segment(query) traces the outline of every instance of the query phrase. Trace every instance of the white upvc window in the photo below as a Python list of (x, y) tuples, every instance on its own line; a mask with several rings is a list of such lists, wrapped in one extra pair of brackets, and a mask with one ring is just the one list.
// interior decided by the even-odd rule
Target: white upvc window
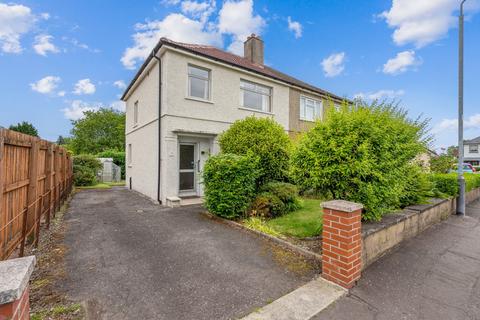
[(241, 107), (245, 108), (252, 109), (264, 112), (271, 112), (271, 106), (272, 88), (252, 82), (244, 80), (241, 80), (240, 87), (241, 94), (240, 95), (240, 103)]
[(476, 153), (480, 152), (478, 150), (478, 145), (476, 144), (473, 144), (469, 145), (469, 153)]
[(133, 124), (135, 127), (138, 123), (138, 102), (137, 100), (134, 104), (133, 111)]
[(322, 118), (323, 110), (323, 104), (321, 100), (318, 100), (302, 96), (301, 95), (300, 100), (300, 118), (301, 120), (310, 121), (315, 121), (316, 119), (320, 119)]
[(127, 153), (127, 161), (128, 165), (132, 165), (132, 144), (128, 144)]
[(191, 65), (188, 65), (188, 96), (194, 98), (206, 100), (210, 100), (210, 93), (211, 71), (207, 69)]

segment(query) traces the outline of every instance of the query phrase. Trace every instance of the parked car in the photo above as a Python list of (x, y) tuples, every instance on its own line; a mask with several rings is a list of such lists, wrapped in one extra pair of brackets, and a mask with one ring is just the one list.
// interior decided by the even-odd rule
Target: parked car
[[(463, 163), (463, 172), (468, 173), (475, 173), (476, 171), (474, 167), (471, 164), (467, 163)], [(458, 165), (454, 165), (452, 169), (449, 170), (449, 173), (456, 172), (458, 171)]]

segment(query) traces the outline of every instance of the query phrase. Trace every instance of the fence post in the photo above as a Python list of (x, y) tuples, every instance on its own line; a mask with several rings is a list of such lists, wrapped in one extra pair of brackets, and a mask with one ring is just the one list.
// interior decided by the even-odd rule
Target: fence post
[(360, 277), (362, 264), (361, 214), (363, 205), (342, 200), (325, 201), (322, 205), (323, 209), (322, 253), (322, 277), (328, 280), (336, 283), (346, 288), (350, 288), (354, 286), (356, 282)]
[(45, 163), (46, 161), (46, 172), (45, 189), (47, 193), (47, 206), (48, 208), (46, 214), (46, 228), (49, 229), (50, 223), (50, 218), (52, 207), (52, 205), (51, 207), (53, 191), (52, 193), (52, 174), (53, 176), (52, 168), (52, 146), (53, 145), (49, 144), (47, 149)]
[(7, 221), (6, 212), (3, 212), (4, 184), (5, 181), (4, 176), (4, 163), (5, 159), (4, 152), (4, 133), (3, 129), (0, 129), (0, 229), (0, 239), (3, 241), (0, 241), (0, 259), (4, 256), (5, 252), (4, 253), (6, 242), (6, 227), (3, 231), (2, 227), (6, 225)]
[(38, 139), (31, 139), (31, 145), (29, 155), (28, 171), (28, 175), (29, 181), (27, 193), (27, 210), (23, 220), (24, 229), (22, 232), (22, 239), (20, 252), (20, 256), (23, 256), (27, 230), (28, 228), (28, 218), (32, 213), (36, 215), (37, 201), (37, 195), (38, 173), (38, 152), (39, 150)]

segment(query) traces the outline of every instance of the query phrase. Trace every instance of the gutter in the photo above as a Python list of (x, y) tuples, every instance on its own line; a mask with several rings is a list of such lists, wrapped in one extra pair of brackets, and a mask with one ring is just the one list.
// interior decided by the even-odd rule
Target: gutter
[(158, 61), (159, 67), (159, 71), (158, 75), (159, 79), (158, 104), (158, 174), (157, 197), (157, 201), (162, 205), (161, 196), (161, 152), (162, 148), (161, 137), (161, 122), (162, 116), (161, 118), (162, 106), (162, 70), (161, 59), (156, 56), (156, 51), (155, 48), (152, 52), (152, 57)]

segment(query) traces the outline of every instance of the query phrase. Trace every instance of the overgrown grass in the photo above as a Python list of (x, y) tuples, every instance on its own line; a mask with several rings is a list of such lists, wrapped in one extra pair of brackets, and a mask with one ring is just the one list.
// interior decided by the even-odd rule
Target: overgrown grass
[(302, 208), (274, 219), (269, 220), (265, 222), (266, 225), (275, 231), (284, 235), (301, 238), (317, 236), (321, 234), (322, 230), (322, 210), (320, 206), (322, 200), (318, 199), (314, 199), (304, 198)]
[(268, 225), (266, 221), (260, 218), (255, 217), (251, 217), (243, 221), (244, 224), (247, 228), (259, 231), (263, 233), (271, 235), (276, 237), (280, 237), (282, 234), (274, 229)]
[(112, 187), (109, 184), (105, 183), (97, 183), (97, 184), (90, 186), (76, 186), (77, 189), (85, 190), (88, 189), (109, 189)]
[(81, 319), (84, 317), (82, 308), (81, 304), (76, 303), (69, 305), (59, 305), (47, 310), (43, 310), (38, 312), (32, 313), (30, 319), (32, 320), (36, 320), (59, 319), (57, 318), (65, 319)]

